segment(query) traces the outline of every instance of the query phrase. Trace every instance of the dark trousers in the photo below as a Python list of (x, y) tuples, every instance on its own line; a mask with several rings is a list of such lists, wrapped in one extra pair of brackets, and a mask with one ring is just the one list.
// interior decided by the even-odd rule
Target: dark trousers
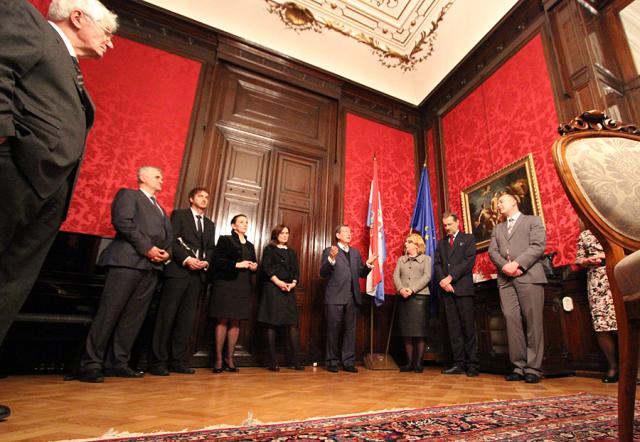
[(165, 278), (156, 319), (152, 345), (153, 353), (152, 365), (166, 367), (168, 364), (173, 367), (182, 366), (188, 366), (188, 346), (192, 331), (197, 309), (198, 300), (204, 286), (199, 273), (190, 273), (186, 278)]
[(159, 280), (159, 272), (152, 270), (143, 270), (119, 267), (109, 267), (107, 275), (104, 290), (101, 297), (99, 307), (88, 334), (84, 353), (80, 363), (80, 371), (91, 369), (113, 368), (118, 369), (127, 367), (132, 347), (144, 320), (150, 303)]
[[(329, 304), (325, 304), (325, 309), (327, 324), (326, 359), (327, 365), (336, 364), (341, 359), (343, 366), (353, 366), (355, 362), (355, 339), (357, 312), (358, 307), (353, 298), (350, 298), (349, 303), (343, 305)], [(339, 342), (342, 334), (342, 345), (341, 358), (339, 356)]]
[(29, 294), (39, 274), (43, 263), (54, 240), (64, 217), (69, 189), (67, 181), (52, 195), (45, 199), (40, 198), (15, 165), (11, 156), (8, 143), (0, 145), (0, 327), (0, 344), (1, 344)]
[(458, 296), (446, 293), (441, 296), (444, 305), (453, 357), (454, 365), (465, 368), (473, 367), (477, 368), (479, 364), (477, 353), (477, 339), (474, 312), (473, 296)]

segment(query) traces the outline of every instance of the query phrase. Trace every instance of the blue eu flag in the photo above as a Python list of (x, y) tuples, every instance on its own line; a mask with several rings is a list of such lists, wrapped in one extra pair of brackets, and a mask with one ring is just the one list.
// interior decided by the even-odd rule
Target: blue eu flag
[[(423, 237), (426, 247), (425, 254), (431, 257), (432, 267), (435, 262), (435, 252), (437, 244), (436, 232), (434, 218), (428, 174), (425, 163), (422, 170), (419, 188), (411, 222), (411, 229), (417, 232)], [(436, 291), (436, 287), (434, 283), (434, 278), (432, 278), (430, 290), (432, 303), (431, 304), (432, 312), (437, 308)], [(434, 274), (432, 268), (432, 275)]]

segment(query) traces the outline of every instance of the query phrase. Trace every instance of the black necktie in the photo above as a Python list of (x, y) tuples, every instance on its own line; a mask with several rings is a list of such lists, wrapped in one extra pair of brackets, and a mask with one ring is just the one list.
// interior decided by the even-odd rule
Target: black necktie
[(203, 226), (202, 215), (196, 215), (197, 220), (197, 231), (200, 236), (203, 232)]
[(83, 91), (84, 93), (84, 80), (80, 67), (78, 59), (76, 57), (72, 57), (73, 62), (76, 73), (76, 76), (78, 83), (80, 87)]
[(164, 213), (162, 209), (159, 205), (155, 197), (153, 196), (150, 197), (150, 198), (155, 207), (159, 210), (162, 216), (164, 216)]

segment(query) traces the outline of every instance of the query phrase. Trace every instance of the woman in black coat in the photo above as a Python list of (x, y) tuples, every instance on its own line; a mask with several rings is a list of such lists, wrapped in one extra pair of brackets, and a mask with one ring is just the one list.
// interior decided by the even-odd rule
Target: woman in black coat
[[(243, 213), (233, 217), (231, 221), (232, 234), (228, 236), (220, 236), (213, 255), (213, 287), (209, 313), (211, 317), (216, 318), (215, 335), (216, 359), (213, 371), (220, 374), (225, 368), (232, 373), (238, 371), (233, 359), (234, 349), (238, 338), (240, 320), (248, 319), (250, 314), (251, 273), (256, 271), (257, 267), (255, 249), (245, 236), (248, 229), (248, 219)], [(227, 353), (224, 362), (222, 354), (226, 337), (227, 344)]]
[(262, 258), (262, 274), (264, 278), (264, 282), (257, 320), (266, 324), (269, 357), (268, 368), (272, 371), (278, 371), (276, 351), (276, 326), (284, 326), (288, 327), (291, 367), (297, 370), (305, 370), (298, 360), (299, 346), (298, 317), (294, 290), (299, 279), (299, 268), (295, 252), (287, 246), (290, 233), (288, 226), (280, 224), (271, 231), (271, 241), (264, 251)]

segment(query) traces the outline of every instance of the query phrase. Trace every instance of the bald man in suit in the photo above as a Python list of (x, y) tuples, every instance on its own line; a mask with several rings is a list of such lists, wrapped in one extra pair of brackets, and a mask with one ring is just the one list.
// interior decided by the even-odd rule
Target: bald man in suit
[(515, 365), (514, 371), (505, 377), (507, 381), (524, 381), (528, 383), (540, 383), (542, 372), (541, 368), (544, 350), (543, 327), (544, 285), (547, 281), (541, 261), (546, 246), (546, 231), (540, 217), (522, 214), (518, 208), (518, 201), (514, 195), (505, 193), (498, 199), (498, 209), (506, 221), (497, 225), (492, 232), (489, 250), (490, 258), (498, 270), (498, 284), (500, 295), (501, 307), (506, 320), (510, 361)]

